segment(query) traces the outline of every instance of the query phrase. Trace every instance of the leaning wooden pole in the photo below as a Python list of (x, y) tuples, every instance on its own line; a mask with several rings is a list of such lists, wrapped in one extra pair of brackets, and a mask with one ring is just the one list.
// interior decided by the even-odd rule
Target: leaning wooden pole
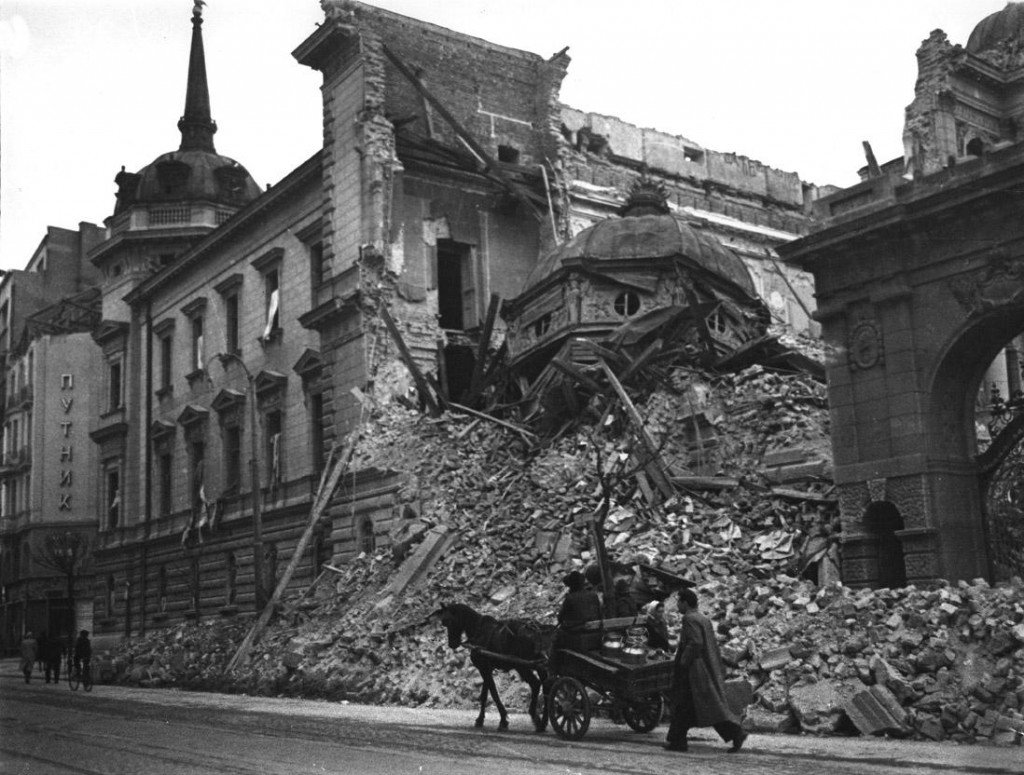
[(346, 443), (340, 454), (335, 456), (332, 448), (330, 473), (322, 478), (313, 503), (309, 522), (294, 551), (290, 560), (272, 596), (249, 632), (226, 667), (226, 672), (232, 671), (244, 659), (271, 619), (282, 596), (297, 568), (314, 532), (316, 527), (355, 451), (355, 437), (353, 436)]

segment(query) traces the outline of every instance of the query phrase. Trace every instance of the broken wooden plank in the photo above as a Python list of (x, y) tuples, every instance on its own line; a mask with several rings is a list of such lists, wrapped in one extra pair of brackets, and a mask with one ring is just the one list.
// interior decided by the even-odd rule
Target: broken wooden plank
[(790, 500), (827, 504), (833, 504), (838, 502), (837, 496), (780, 487), (774, 487), (770, 489), (771, 494)]
[(490, 300), (484, 326), (481, 332), (469, 388), (466, 400), (470, 402), (478, 396), (482, 389), (481, 383), (484, 372), (484, 363), (489, 346), (494, 324), (500, 304), (500, 297), (496, 294), (492, 294)]
[(736, 488), (740, 485), (739, 479), (728, 477), (706, 476), (674, 476), (670, 478), (673, 484), (689, 489), (702, 490), (720, 490)]
[(658, 489), (666, 499), (670, 497), (676, 492), (667, 475), (661, 462), (659, 451), (653, 439), (649, 434), (638, 411), (614, 373), (605, 361), (599, 362), (612, 387), (618, 396), (641, 441), (651, 465), (648, 471)]
[(437, 417), (440, 413), (440, 409), (427, 381), (415, 361), (394, 321), (385, 305), (381, 304), (379, 308), (380, 316), (395, 342), (402, 360), (410, 371), (421, 397), (427, 405), (431, 415)]
[(631, 362), (619, 376), (620, 382), (624, 383), (634, 374), (646, 364), (663, 346), (663, 341), (660, 339), (656, 339), (635, 359)]
[(605, 390), (602, 386), (575, 367), (556, 357), (551, 359), (550, 364), (557, 369), (578, 382), (584, 387), (594, 393), (601, 393)]
[(353, 435), (346, 442), (344, 449), (335, 456), (336, 448), (332, 448), (330, 457), (334, 459), (330, 466), (330, 474), (321, 476), (320, 487), (314, 498), (309, 521), (271, 598), (263, 609), (255, 623), (241, 643), (225, 669), (226, 673), (232, 671), (245, 657), (264, 630), (275, 612), (282, 596), (304, 555), (315, 529), (355, 451), (357, 436)]
[(449, 407), (458, 411), (472, 415), (499, 425), (522, 435), (527, 441), (534, 442), (537, 440), (537, 436), (531, 432), (520, 426), (507, 422), (486, 414), (454, 402), (450, 402)]
[(572, 341), (573, 344), (581, 346), (597, 355), (599, 359), (617, 364), (619, 366), (624, 368), (628, 367), (630, 363), (629, 359), (620, 353), (616, 352), (604, 347), (589, 339), (575, 338)]

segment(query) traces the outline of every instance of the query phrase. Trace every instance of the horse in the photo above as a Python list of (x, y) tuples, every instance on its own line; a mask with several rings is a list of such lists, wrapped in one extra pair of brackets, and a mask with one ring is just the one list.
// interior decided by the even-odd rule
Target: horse
[(491, 616), (478, 613), (469, 606), (461, 603), (443, 604), (435, 614), (447, 631), (449, 648), (456, 650), (464, 643), (470, 647), (470, 661), (478, 670), (483, 681), (480, 697), (480, 711), (475, 723), (476, 728), (483, 727), (488, 693), (492, 697), (500, 715), (499, 730), (508, 729), (507, 712), (499, 697), (493, 676), (493, 670), (515, 671), (531, 688), (529, 713), (537, 732), (543, 732), (547, 724), (547, 714), (538, 708), (538, 699), (541, 687), (547, 679), (546, 659), (555, 628), (522, 619), (499, 620)]

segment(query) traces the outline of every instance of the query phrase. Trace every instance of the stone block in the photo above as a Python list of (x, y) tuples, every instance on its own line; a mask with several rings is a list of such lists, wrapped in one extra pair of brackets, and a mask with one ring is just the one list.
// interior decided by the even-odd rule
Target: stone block
[(750, 731), (772, 734), (784, 734), (798, 732), (800, 727), (791, 711), (774, 712), (760, 707), (755, 706), (747, 708), (743, 724), (744, 728)]
[(914, 701), (917, 697), (917, 693), (907, 679), (887, 661), (881, 658), (875, 658), (872, 663), (872, 671), (876, 684), (884, 686), (891, 691), (901, 705)]
[(758, 663), (761, 669), (769, 671), (777, 669), (782, 667), (789, 663), (792, 659), (789, 646), (777, 648), (761, 654), (758, 658)]
[(939, 720), (929, 717), (922, 720), (918, 726), (917, 730), (919, 734), (929, 740), (938, 741), (945, 739), (945, 730)]
[(906, 715), (893, 694), (883, 687), (874, 686), (854, 694), (844, 703), (843, 710), (857, 729), (864, 735), (873, 735), (889, 732), (904, 732)]
[(753, 686), (749, 681), (742, 679), (725, 680), (724, 686), (726, 698), (728, 704), (731, 710), (742, 717), (747, 709), (754, 701)]
[(792, 687), (789, 692), (790, 705), (802, 731), (812, 734), (827, 734), (836, 731), (841, 720), (845, 702), (843, 696), (835, 685), (828, 681), (819, 682)]

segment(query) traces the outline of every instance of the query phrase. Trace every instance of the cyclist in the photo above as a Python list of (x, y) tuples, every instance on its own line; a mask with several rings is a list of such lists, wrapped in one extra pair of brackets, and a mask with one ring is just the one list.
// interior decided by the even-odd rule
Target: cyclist
[(92, 649), (88, 630), (81, 630), (74, 646), (74, 667), (76, 672), (83, 672), (88, 669), (91, 659)]

